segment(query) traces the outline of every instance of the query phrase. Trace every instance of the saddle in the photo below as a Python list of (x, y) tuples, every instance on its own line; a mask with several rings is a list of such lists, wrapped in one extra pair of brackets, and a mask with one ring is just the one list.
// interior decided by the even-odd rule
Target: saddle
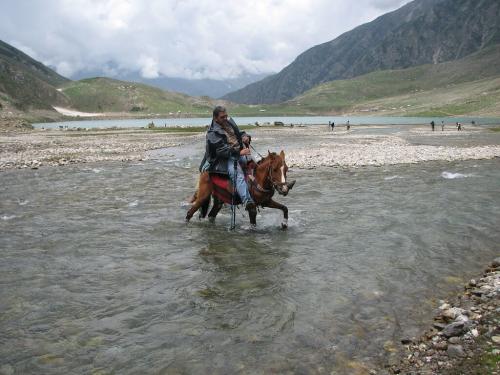
[(227, 204), (233, 204), (233, 198), (232, 194), (235, 193), (234, 200), (234, 204), (238, 205), (242, 203), (241, 199), (238, 194), (235, 190), (229, 177), (225, 175), (210, 173), (209, 178), (213, 185), (213, 194), (220, 200)]
[[(213, 193), (217, 198), (227, 204), (233, 204), (233, 190), (235, 195), (234, 198), (234, 204), (238, 205), (242, 203), (241, 199), (236, 190), (233, 186), (232, 182), (229, 176), (215, 173), (209, 173), (209, 178), (212, 183), (214, 188)], [(245, 171), (245, 180), (249, 186), (249, 174), (253, 175), (253, 171), (256, 166), (253, 162)], [(250, 191), (250, 185), (249, 188)]]

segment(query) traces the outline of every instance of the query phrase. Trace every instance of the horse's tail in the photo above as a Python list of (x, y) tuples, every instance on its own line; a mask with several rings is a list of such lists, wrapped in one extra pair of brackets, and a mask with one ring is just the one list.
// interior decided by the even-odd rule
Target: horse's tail
[[(211, 200), (211, 196), (210, 196), (201, 204), (200, 208), (200, 212), (199, 217), (204, 219), (207, 215)], [(200, 187), (200, 181), (201, 177), (199, 178), (196, 185), (196, 190), (191, 199), (190, 203), (194, 203), (198, 198), (198, 194)]]

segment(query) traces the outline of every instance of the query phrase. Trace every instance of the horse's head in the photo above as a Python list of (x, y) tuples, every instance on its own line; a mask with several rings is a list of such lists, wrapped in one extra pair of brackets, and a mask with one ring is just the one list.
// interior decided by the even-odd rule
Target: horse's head
[(295, 181), (288, 183), (286, 179), (286, 175), (288, 170), (285, 160), (285, 154), (283, 150), (278, 154), (269, 152), (267, 157), (269, 160), (269, 178), (273, 186), (278, 192), (280, 194), (286, 196), (295, 183)]

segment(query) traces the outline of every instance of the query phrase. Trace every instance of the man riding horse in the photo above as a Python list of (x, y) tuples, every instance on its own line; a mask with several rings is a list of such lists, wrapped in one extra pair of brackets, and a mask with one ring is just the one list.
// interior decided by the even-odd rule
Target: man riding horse
[[(206, 149), (204, 158), (200, 166), (200, 173), (198, 188), (191, 201), (193, 203), (186, 215), (187, 223), (192, 218), (193, 214), (201, 208), (200, 218), (204, 218), (207, 213), (211, 197), (213, 197), (213, 205), (208, 217), (213, 222), (224, 202), (232, 205), (232, 221), (231, 228), (234, 229), (235, 205), (243, 203), (248, 212), (251, 225), (256, 226), (257, 206), (279, 209), (283, 211), (283, 217), (282, 228), (286, 228), (288, 224), (288, 208), (272, 199), (275, 191), (285, 197), (294, 185), (296, 181), (288, 182), (286, 176), (288, 168), (286, 164), (284, 150), (279, 153), (270, 152), (264, 157), (257, 161), (252, 156), (249, 148), (251, 139), (249, 135), (240, 131), (234, 121), (228, 117), (226, 109), (218, 105), (214, 110), (212, 122), (206, 134)], [(248, 186), (242, 167), (248, 169), (252, 164), (254, 169), (250, 173)]]
[(246, 165), (246, 156), (251, 155), (250, 149), (244, 146), (243, 140), (247, 140), (248, 136), (245, 132), (241, 132), (234, 121), (228, 117), (226, 108), (218, 105), (213, 111), (213, 119), (206, 135), (206, 149), (205, 156), (200, 167), (200, 171), (206, 171), (229, 176), (231, 180), (236, 182), (236, 190), (242, 202), (247, 210), (254, 210), (255, 206), (247, 185), (242, 167)]

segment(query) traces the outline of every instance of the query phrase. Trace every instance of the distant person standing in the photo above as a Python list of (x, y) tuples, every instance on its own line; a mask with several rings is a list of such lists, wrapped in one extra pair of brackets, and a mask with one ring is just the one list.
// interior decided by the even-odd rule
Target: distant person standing
[(332, 120), (331, 126), (331, 130), (334, 131), (335, 124)]
[(432, 131), (436, 130), (435, 129), (435, 122), (432, 120), (430, 124), (431, 124)]
[(441, 129), (442, 127), (442, 132), (444, 132), (444, 125), (445, 127), (444, 122), (442, 119)]
[(350, 129), (350, 121), (348, 120), (346, 124), (346, 128), (348, 132)]
[(329, 121), (328, 123), (329, 131), (331, 128), (331, 121)]

